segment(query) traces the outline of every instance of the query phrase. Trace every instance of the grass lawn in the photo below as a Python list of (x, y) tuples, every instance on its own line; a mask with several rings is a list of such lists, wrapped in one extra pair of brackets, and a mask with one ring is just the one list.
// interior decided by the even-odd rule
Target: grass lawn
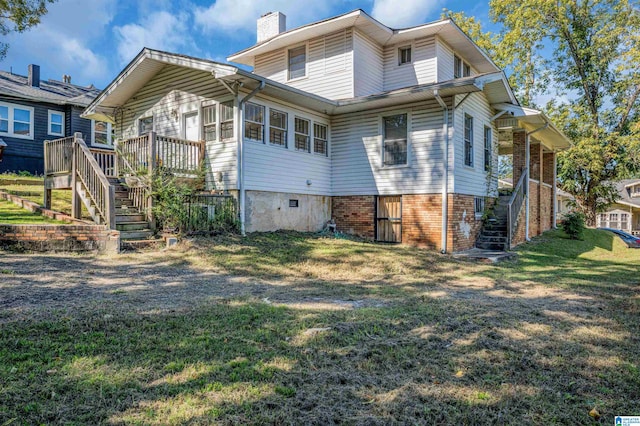
[[(44, 185), (0, 185), (0, 189), (20, 197), (27, 200), (32, 201), (42, 206), (44, 203)], [(71, 214), (72, 190), (52, 190), (52, 200), (51, 207), (54, 211)], [(84, 205), (82, 205), (82, 219), (92, 220)], [(41, 177), (29, 177), (24, 179), (43, 181)], [(1, 178), (9, 175), (4, 174), (0, 174)], [(21, 176), (17, 178), (23, 179)]]
[[(519, 248), (520, 260), (495, 266), (460, 261), (425, 250), (290, 233), (196, 239), (180, 244), (177, 249), (158, 253), (134, 253), (111, 257), (0, 255), (0, 424), (385, 424), (613, 424), (615, 415), (640, 415), (640, 250), (628, 249), (610, 234), (590, 229), (582, 241), (568, 241), (560, 231), (553, 231)], [(600, 421), (588, 414), (594, 408), (601, 416)]]
[(14, 203), (4, 200), (0, 200), (0, 224), (62, 224), (64, 222), (51, 219), (42, 215), (33, 213), (14, 204)]

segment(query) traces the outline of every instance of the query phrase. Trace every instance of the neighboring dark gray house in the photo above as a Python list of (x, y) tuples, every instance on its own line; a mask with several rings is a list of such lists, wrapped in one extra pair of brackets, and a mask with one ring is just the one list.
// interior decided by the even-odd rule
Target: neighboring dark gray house
[(63, 81), (50, 80), (40, 81), (40, 66), (29, 64), (27, 77), (0, 70), (0, 138), (6, 145), (0, 164), (0, 173), (7, 171), (26, 171), (38, 174), (43, 173), (43, 141), (61, 138), (72, 135), (76, 132), (81, 132), (87, 145), (95, 147), (108, 148), (112, 147), (111, 124), (89, 120), (79, 117), (83, 110), (101, 91), (93, 86), (85, 87), (72, 84), (70, 76), (63, 76)]

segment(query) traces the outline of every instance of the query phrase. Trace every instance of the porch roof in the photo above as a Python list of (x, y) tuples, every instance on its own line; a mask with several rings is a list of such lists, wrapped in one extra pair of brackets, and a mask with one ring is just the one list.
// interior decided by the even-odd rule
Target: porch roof
[(84, 111), (83, 117), (103, 121), (114, 122), (115, 112), (141, 89), (167, 65), (178, 66), (210, 72), (213, 77), (232, 84), (236, 83), (243, 90), (252, 90), (264, 82), (263, 94), (306, 107), (321, 113), (332, 115), (354, 112), (374, 108), (386, 107), (432, 99), (438, 94), (443, 97), (475, 92), (484, 91), (491, 103), (517, 103), (504, 74), (500, 72), (492, 72), (438, 83), (422, 84), (366, 96), (340, 100), (331, 100), (257, 75), (230, 65), (183, 55), (159, 51), (145, 48), (138, 55), (94, 100)]
[(508, 103), (496, 103), (491, 106), (501, 113), (500, 117), (496, 117), (496, 124), (499, 130), (507, 129), (520, 128), (528, 132), (535, 132), (535, 139), (541, 142), (545, 147), (551, 151), (555, 151), (567, 149), (570, 145), (570, 141), (564, 133), (555, 126), (550, 119), (544, 112), (534, 109)]

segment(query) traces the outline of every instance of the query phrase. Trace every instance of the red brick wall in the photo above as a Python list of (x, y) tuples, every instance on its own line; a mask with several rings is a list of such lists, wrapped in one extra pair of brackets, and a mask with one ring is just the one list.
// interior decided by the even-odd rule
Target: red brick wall
[(542, 150), (541, 144), (537, 143), (538, 144), (530, 144), (530, 179), (540, 180), (541, 172), (541, 153), (542, 155), (541, 148)]
[(337, 225), (336, 227), (338, 231), (370, 239), (375, 239), (375, 196), (369, 195), (362, 196), (340, 196), (332, 197), (332, 216)]
[(434, 249), (441, 249), (442, 194), (409, 194), (402, 197), (402, 242), (406, 244)]
[(526, 204), (524, 204), (519, 214), (517, 221), (516, 229), (511, 244), (511, 248), (526, 241)]
[(540, 185), (535, 182), (529, 182), (530, 211), (529, 220), (529, 236), (535, 236), (540, 234), (539, 229), (539, 213)]
[(513, 185), (515, 186), (519, 180), (526, 165), (526, 136), (524, 131), (515, 131), (513, 134)]
[(541, 185), (540, 190), (540, 227), (539, 229), (540, 233), (551, 229), (552, 219), (552, 188), (545, 185)]
[(553, 180), (554, 172), (553, 168), (554, 164), (554, 159), (555, 153), (550, 152), (543, 154), (543, 182), (553, 186)]
[[(470, 195), (450, 194), (449, 199), (448, 224), (448, 252), (456, 252), (466, 250), (473, 248), (480, 232), (482, 227), (482, 219), (475, 219), (475, 197)], [(487, 199), (486, 203), (488, 208), (494, 201), (494, 199)]]
[(1, 224), (0, 229), (0, 247), (9, 249), (33, 251), (119, 251), (119, 232), (107, 229), (104, 225), (58, 225), (54, 224), (40, 225), (9, 225)]

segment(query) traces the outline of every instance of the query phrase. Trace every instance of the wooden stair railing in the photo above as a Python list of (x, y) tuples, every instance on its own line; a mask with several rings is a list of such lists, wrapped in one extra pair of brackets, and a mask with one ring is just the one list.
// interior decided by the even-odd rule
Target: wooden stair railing
[(74, 135), (74, 145), (73, 168), (72, 177), (73, 181), (72, 188), (74, 194), (72, 200), (72, 216), (76, 218), (80, 217), (79, 193), (80, 189), (84, 189), (87, 195), (96, 211), (94, 218), (97, 222), (101, 222), (106, 225), (111, 229), (116, 229), (115, 210), (115, 190), (104, 173), (101, 167), (83, 140), (79, 132)]

